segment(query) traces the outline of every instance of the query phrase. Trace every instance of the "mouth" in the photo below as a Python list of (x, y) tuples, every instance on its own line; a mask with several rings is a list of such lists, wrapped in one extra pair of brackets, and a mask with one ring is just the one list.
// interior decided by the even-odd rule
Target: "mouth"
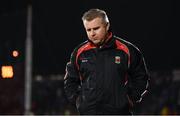
[(99, 41), (99, 39), (92, 39), (92, 41)]

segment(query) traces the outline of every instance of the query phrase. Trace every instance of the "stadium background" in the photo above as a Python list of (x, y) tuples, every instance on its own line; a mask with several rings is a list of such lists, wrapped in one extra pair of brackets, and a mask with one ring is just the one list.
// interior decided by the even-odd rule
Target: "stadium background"
[[(90, 8), (101, 8), (107, 11), (111, 24), (113, 32), (117, 35), (137, 45), (143, 53), (149, 70), (151, 75), (151, 92), (135, 110), (135, 114), (180, 114), (180, 60), (179, 47), (178, 39), (180, 39), (179, 32), (179, 19), (180, 9), (178, 0), (135, 0), (137, 1), (129, 0), (75, 0), (65, 0), (61, 1), (55, 0), (0, 0), (0, 66), (7, 65), (12, 65), (14, 69), (14, 74), (13, 78), (9, 79), (0, 78), (0, 114), (24, 114), (25, 112), (24, 104), (25, 84), (25, 50), (26, 46), (25, 44), (27, 33), (26, 34), (27, 24), (27, 7), (30, 3), (32, 6), (32, 39), (33, 43), (32, 54), (32, 87), (31, 104), (30, 112), (33, 114), (77, 114), (76, 109), (70, 105), (64, 95), (63, 86), (63, 78), (65, 71), (65, 66), (69, 59), (71, 53), (74, 47), (85, 40), (86, 36), (81, 19), (82, 13), (83, 13)], [(19, 50), (19, 56), (15, 58), (11, 56), (13, 50)]]

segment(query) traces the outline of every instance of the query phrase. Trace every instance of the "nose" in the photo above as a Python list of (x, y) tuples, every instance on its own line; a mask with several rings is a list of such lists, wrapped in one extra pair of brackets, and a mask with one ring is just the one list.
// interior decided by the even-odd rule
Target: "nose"
[(90, 36), (93, 36), (91, 37), (95, 36), (96, 32), (95, 34), (94, 30), (91, 30), (90, 32)]

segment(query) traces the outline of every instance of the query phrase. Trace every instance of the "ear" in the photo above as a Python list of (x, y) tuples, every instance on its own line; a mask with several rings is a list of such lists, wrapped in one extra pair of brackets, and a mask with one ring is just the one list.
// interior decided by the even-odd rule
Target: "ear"
[(107, 23), (106, 26), (106, 30), (108, 31), (110, 27), (110, 23)]

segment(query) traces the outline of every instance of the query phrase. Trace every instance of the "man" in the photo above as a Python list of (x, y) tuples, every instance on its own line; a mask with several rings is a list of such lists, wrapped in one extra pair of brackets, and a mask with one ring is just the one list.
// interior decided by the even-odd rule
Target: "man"
[(66, 73), (64, 79), (64, 87), (67, 97), (71, 103), (75, 104), (80, 114), (131, 114), (131, 110), (134, 105), (140, 101), (147, 91), (148, 87), (148, 82), (149, 78), (143, 56), (139, 49), (132, 44), (118, 37), (114, 36), (110, 30), (110, 23), (106, 14), (106, 12), (100, 9), (90, 9), (89, 11), (85, 12), (82, 18), (83, 23), (88, 36), (88, 40), (76, 47), (71, 55), (70, 61), (66, 67)]

